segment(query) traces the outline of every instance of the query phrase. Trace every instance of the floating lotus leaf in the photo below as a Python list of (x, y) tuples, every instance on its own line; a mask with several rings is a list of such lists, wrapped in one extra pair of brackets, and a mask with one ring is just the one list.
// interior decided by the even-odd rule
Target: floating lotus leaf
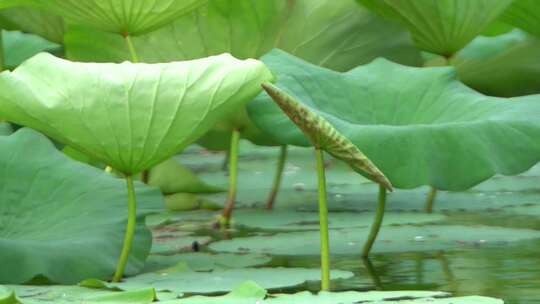
[[(9, 283), (25, 283), (39, 274), (56, 283), (75, 283), (84, 278), (93, 277), (108, 279), (114, 272), (116, 263), (122, 247), (126, 217), (125, 210), (126, 192), (124, 182), (98, 169), (83, 165), (70, 159), (55, 148), (51, 142), (42, 135), (30, 129), (22, 129), (9, 136), (0, 136), (0, 188), (2, 195), (0, 199), (0, 259), (2, 263), (0, 270), (0, 282)], [(131, 258), (127, 269), (130, 274), (142, 269), (151, 244), (150, 233), (141, 222), (137, 227)], [(163, 204), (159, 191), (146, 189), (138, 191), (140, 204)]]
[(211, 271), (215, 269), (234, 268), (244, 268), (266, 264), (272, 260), (269, 256), (258, 254), (237, 254), (219, 253), (193, 252), (191, 253), (187, 253), (172, 255), (150, 255), (142, 272), (153, 272), (172, 267), (180, 263), (184, 263), (191, 269), (195, 271)]
[(354, 304), (358, 303), (373, 304), (397, 303), (402, 304), (492, 304), (504, 304), (504, 301), (492, 298), (476, 296), (440, 298), (448, 294), (441, 292), (417, 291), (375, 291), (363, 292), (350, 291), (346, 292), (321, 292), (316, 295), (306, 292), (302, 292), (295, 294), (279, 294), (265, 301), (260, 304), (295, 304), (299, 303), (322, 304), (333, 304), (337, 303), (344, 304)]
[[(472, 90), (456, 80), (454, 68), (419, 68), (407, 67), (381, 59), (344, 73), (339, 73), (315, 66), (277, 50), (266, 55), (263, 60), (279, 79), (278, 86), (282, 92), (325, 119), (336, 129), (363, 151), (397, 188), (413, 188), (423, 185), (429, 185), (442, 190), (465, 190), (497, 174), (513, 175), (527, 170), (540, 160), (540, 120), (540, 95), (509, 99), (489, 97)], [(282, 144), (305, 145), (310, 144), (300, 130), (291, 122), (266, 94), (262, 94), (247, 107), (254, 122)]]
[[(319, 216), (317, 212), (296, 211), (288, 209), (281, 209), (268, 211), (264, 210), (238, 209), (235, 213), (233, 224), (236, 226), (241, 226), (253, 229), (280, 230), (319, 230)], [(336, 229), (358, 227), (366, 227), (370, 225), (374, 216), (374, 212), (337, 212), (330, 213), (328, 217), (330, 229)], [(441, 214), (430, 214), (415, 212), (386, 212), (384, 224), (387, 226), (396, 225), (429, 223), (438, 222), (447, 218)], [(211, 212), (195, 212), (171, 213), (168, 218), (166, 214), (149, 216), (153, 219), (168, 219), (182, 223), (190, 220), (203, 221), (210, 223), (214, 220), (218, 214)], [(371, 195), (364, 195), (367, 197), (374, 197)]]
[[(320, 269), (292, 268), (253, 268), (231, 269), (217, 269), (211, 272), (196, 272), (189, 269), (182, 265), (179, 265), (174, 267), (156, 272), (142, 274), (126, 279), (120, 283), (110, 283), (94, 280), (87, 280), (81, 283), (82, 286), (96, 288), (119, 288), (123, 290), (135, 290), (147, 286), (153, 286), (158, 291), (169, 291), (180, 294), (185, 293), (213, 293), (230, 291), (248, 279), (253, 281), (265, 289), (273, 289), (296, 286), (308, 281), (316, 281), (320, 279)], [(344, 279), (352, 277), (353, 273), (346, 271), (334, 270), (332, 273), (332, 279)]]
[(12, 31), (20, 31), (37, 35), (42, 37), (54, 43), (63, 44), (65, 27), (63, 19), (59, 16), (29, 7), (16, 7), (12, 8), (0, 10), (0, 26), (4, 29)]
[(458, 53), (452, 61), (452, 65), (456, 67), (460, 80), (469, 86), (487, 95), (510, 97), (540, 93), (540, 39), (528, 36), (518, 29), (506, 34), (494, 37), (478, 37)]
[(489, 0), (426, 0), (422, 1), (414, 0), (402, 0), (398, 1), (388, 0), (357, 0), (363, 5), (382, 15), (399, 21), (411, 32), (413, 39), (420, 48), (439, 55), (450, 56), (466, 45), (497, 19), (512, 2), (512, 0), (499, 0), (495, 1)]
[(117, 64), (76, 63), (57, 58), (48, 54), (39, 54), (23, 64), (13, 72), (5, 72), (0, 75), (0, 115), (11, 121), (34, 128), (126, 174), (135, 174), (169, 158), (209, 130), (219, 119), (242, 106), (260, 92), (260, 82), (271, 80), (272, 76), (263, 64), (255, 60), (240, 61), (226, 54), (197, 60), (164, 64), (133, 64), (128, 62)]
[[(154, 289), (147, 287), (137, 290), (124, 292), (120, 291), (113, 291), (98, 289), (93, 289), (75, 286), (64, 286), (60, 285), (48, 286), (12, 285), (7, 288), (14, 291), (23, 300), (23, 304), (40, 304), (44, 303), (67, 304), (78, 304), (82, 303), (89, 304), (149, 304), (153, 303), (156, 298), (156, 293)], [(12, 304), (18, 304), (18, 302)]]
[[(428, 226), (395, 226), (383, 227), (373, 248), (374, 253), (431, 251), (448, 250), (464, 247), (496, 246), (519, 241), (540, 239), (540, 232), (528, 229), (517, 229), (482, 226), (458, 226), (430, 225)], [(219, 252), (232, 252), (255, 253), (275, 255), (311, 255), (315, 256), (320, 254), (320, 245), (317, 230), (308, 232), (292, 232), (280, 233), (270, 236), (258, 236), (219, 241), (210, 244), (209, 248)], [(360, 254), (361, 247), (365, 242), (369, 232), (369, 228), (353, 228), (338, 230), (330, 229), (330, 246), (334, 255)]]
[(31, 0), (36, 6), (50, 11), (65, 18), (68, 23), (85, 25), (90, 27), (109, 32), (133, 35), (137, 35), (155, 30), (173, 21), (177, 18), (192, 11), (200, 6), (205, 4), (208, 0), (119, 0), (113, 1), (91, 0)]
[(511, 5), (504, 13), (500, 18), (507, 23), (524, 30), (536, 36), (540, 37), (540, 2), (535, 0), (514, 0)]
[(221, 296), (207, 297), (209, 296), (194, 296), (178, 300), (171, 303), (172, 304), (243, 304), (264, 303), (264, 298), (266, 297), (267, 291), (254, 282), (249, 281), (242, 284), (234, 289), (229, 293), (225, 295)]

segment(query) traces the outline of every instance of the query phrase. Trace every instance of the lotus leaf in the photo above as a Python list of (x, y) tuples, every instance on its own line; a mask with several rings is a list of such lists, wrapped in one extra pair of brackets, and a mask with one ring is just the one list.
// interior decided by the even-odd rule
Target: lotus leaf
[(495, 1), (489, 0), (402, 0), (398, 1), (388, 0), (357, 0), (363, 5), (382, 15), (399, 21), (411, 32), (413, 39), (419, 48), (430, 52), (449, 57), (461, 49), (478, 35), (503, 13), (506, 8), (511, 4), (513, 0), (499, 0)]
[[(9, 136), (0, 136), (0, 167), (2, 167), (0, 179), (1, 194), (0, 205), (0, 259), (2, 263), (0, 270), (0, 281), (6, 283), (25, 283), (39, 274), (56, 283), (74, 283), (91, 276), (106, 279), (110, 278), (121, 249), (126, 218), (125, 209), (126, 190), (123, 181), (115, 178), (98, 169), (84, 165), (72, 160), (56, 149), (52, 143), (42, 135), (30, 129), (22, 129)], [(136, 227), (135, 242), (127, 271), (133, 274), (142, 268), (150, 249), (151, 242), (149, 230), (140, 222)], [(159, 191), (144, 188), (137, 190), (141, 204), (163, 204)]]
[(540, 37), (540, 2), (533, 0), (514, 0), (511, 5), (504, 13), (501, 19), (507, 23), (524, 30), (536, 36)]
[(227, 294), (222, 296), (216, 296), (212, 297), (204, 296), (195, 296), (168, 302), (167, 304), (244, 304), (263, 303), (262, 300), (266, 297), (267, 291), (252, 281), (248, 281), (240, 285)]
[[(312, 65), (276, 49), (262, 59), (279, 78), (278, 86), (282, 92), (324, 118), (334, 127), (363, 151), (397, 188), (413, 188), (423, 185), (429, 185), (441, 190), (465, 190), (497, 174), (511, 175), (526, 171), (540, 160), (540, 122), (537, 118), (540, 114), (540, 95), (504, 99), (486, 96), (472, 90), (456, 80), (454, 68), (421, 68), (407, 67), (381, 59), (344, 73), (339, 73)], [(261, 94), (249, 107), (250, 115), (258, 126), (266, 130), (282, 144), (305, 145), (310, 144), (302, 133), (265, 94)]]
[(29, 7), (15, 7), (12, 8), (0, 10), (0, 26), (4, 29), (12, 31), (20, 31), (37, 35), (42, 37), (49, 41), (59, 44), (63, 44), (65, 27), (62, 17)]
[(191, 143), (214, 125), (220, 118), (241, 106), (260, 91), (259, 83), (271, 80), (271, 74), (260, 62), (253, 60), (239, 61), (226, 54), (197, 60), (164, 64), (133, 64), (128, 62), (119, 64), (74, 63), (46, 54), (39, 54), (18, 67), (14, 72), (5, 72), (0, 75), (0, 104), (1, 108), (0, 115), (11, 121), (37, 129), (128, 175), (140, 172), (168, 158)]
[(20, 303), (17, 299), (15, 293), (11, 290), (5, 287), (0, 285), (0, 304), (20, 304)]
[(54, 51), (59, 50), (60, 46), (36, 35), (28, 34), (16, 31), (2, 31), (2, 36), (4, 60), (4, 68), (11, 69), (16, 67), (26, 60), (43, 51)]
[(322, 304), (335, 304), (333, 303), (348, 304), (362, 303), (369, 304), (390, 304), (394, 303), (405, 304), (474, 304), (504, 304), (502, 300), (491, 298), (474, 296), (464, 297), (440, 298), (446, 294), (439, 292), (417, 291), (386, 291), (380, 292), (376, 291), (364, 292), (357, 292), (352, 291), (348, 292), (322, 292), (317, 295), (314, 295), (308, 292), (303, 292), (291, 295), (287, 294), (276, 295), (276, 297), (262, 302), (262, 304), (295, 304), (299, 303)]
[[(392, 226), (381, 229), (378, 242), (374, 244), (373, 251), (377, 253), (450, 250), (464, 246), (497, 246), (509, 243), (540, 238), (540, 233), (534, 230), (479, 226), (426, 225), (428, 226)], [(257, 236), (220, 241), (210, 244), (209, 249), (220, 252), (244, 252), (278, 255), (319, 255), (320, 246), (317, 231), (309, 232), (288, 232), (280, 233), (270, 236)], [(330, 230), (330, 245), (333, 254), (341, 255), (358, 254), (360, 245), (364, 244), (369, 230), (368, 228), (349, 228), (338, 230)]]
[(31, 0), (35, 6), (48, 10), (65, 18), (68, 23), (84, 25), (104, 31), (123, 34), (134, 35), (138, 35), (155, 30), (173, 21), (179, 17), (205, 4), (209, 0), (127, 0), (113, 1), (91, 0)]
[(262, 265), (268, 263), (271, 259), (269, 256), (257, 254), (236, 254), (220, 253), (220, 254), (201, 252), (193, 252), (174, 255), (150, 255), (142, 272), (153, 272), (172, 267), (180, 263), (185, 263), (191, 269), (195, 271), (211, 271), (220, 268), (243, 268)]
[(64, 286), (60, 285), (50, 286), (37, 286), (11, 285), (7, 287), (15, 292), (23, 300), (23, 304), (40, 304), (44, 303), (67, 304), (85, 303), (86, 304), (119, 304), (123, 303), (136, 304), (151, 304), (156, 298), (156, 291), (152, 288), (145, 288), (126, 292), (102, 290), (98, 289), (93, 289), (75, 286)]
[(540, 51), (540, 40), (526, 35), (521, 30), (515, 30), (510, 33), (494, 37), (478, 37), (458, 53), (451, 62), (456, 68), (460, 80), (469, 86), (487, 95), (509, 97), (540, 93)]
[[(276, 46), (316, 64), (339, 70), (347, 70), (359, 64), (368, 62), (372, 59), (381, 56), (406, 64), (421, 65), (420, 54), (411, 44), (407, 33), (394, 23), (384, 20), (357, 6), (353, 0), (303, 0), (293, 1), (285, 0), (263, 1), (239, 0), (213, 0), (193, 13), (180, 18), (173, 23), (147, 35), (132, 38), (134, 47), (140, 60), (144, 62), (165, 62), (198, 58), (228, 52), (238, 58), (258, 58)], [(127, 47), (120, 37), (92, 31), (80, 27), (71, 28), (65, 37), (68, 57), (75, 60), (120, 62), (130, 58)]]
[[(118, 283), (110, 283), (94, 280), (87, 280), (81, 283), (82, 286), (97, 288), (119, 288), (123, 290), (135, 290), (145, 286), (154, 286), (157, 291), (169, 291), (180, 294), (185, 293), (199, 293), (203, 294), (208, 293), (226, 292), (232, 290), (248, 278), (268, 290), (299, 285), (307, 281), (315, 281), (319, 279), (320, 275), (320, 269), (290, 268), (253, 268), (231, 269), (216, 269), (211, 272), (196, 272), (191, 270), (184, 265), (181, 264), (174, 267), (156, 272), (143, 274), (128, 278), (124, 282)], [(336, 279), (344, 279), (352, 277), (353, 273), (346, 271), (337, 270), (332, 272), (332, 277)]]

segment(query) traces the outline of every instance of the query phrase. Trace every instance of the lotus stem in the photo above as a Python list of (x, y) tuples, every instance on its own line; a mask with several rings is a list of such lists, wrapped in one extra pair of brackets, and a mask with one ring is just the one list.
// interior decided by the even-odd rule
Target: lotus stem
[(121, 282), (128, 260), (131, 250), (136, 226), (137, 208), (136, 198), (135, 193), (133, 181), (133, 177), (130, 175), (126, 176), (126, 181), (128, 193), (128, 219), (122, 251), (119, 260), (115, 274), (112, 282)]
[(321, 257), (321, 291), (330, 291), (330, 256), (329, 239), (328, 216), (325, 169), (324, 158), (322, 150), (316, 147), (315, 152), (317, 165), (318, 181), (319, 205), (320, 227)]
[(229, 159), (229, 187), (227, 200), (226, 205), (223, 212), (221, 223), (224, 227), (230, 225), (232, 214), (235, 204), (237, 191), (238, 167), (238, 150), (240, 135), (240, 133), (237, 129), (232, 132)]
[(287, 156), (287, 145), (282, 145), (280, 148), (280, 153), (277, 166), (276, 174), (274, 180), (273, 186), (266, 203), (266, 208), (270, 210), (273, 209), (274, 204), (275, 200), (280, 188), (283, 173)]
[(3, 45), (4, 47), (3, 39), (3, 35), (1, 31), (0, 32), (0, 72), (4, 70), (5, 54), (4, 56)]
[(384, 217), (386, 202), (386, 190), (383, 185), (379, 185), (378, 206), (376, 211), (375, 220), (371, 227), (369, 235), (367, 240), (364, 245), (362, 253), (362, 257), (368, 257), (371, 250), (379, 232), (383, 221)]
[(428, 194), (425, 205), (425, 212), (428, 213), (432, 213), (435, 201), (437, 194), (437, 189), (436, 189), (433, 187), (431, 187), (430, 191)]
[(133, 63), (137, 63), (139, 62), (137, 54), (134, 46), (131, 40), (129, 33), (124, 33), (123, 36), (129, 51), (130, 52), (131, 60)]
[(381, 282), (380, 278), (376, 272), (375, 268), (372, 263), (369, 257), (363, 257), (362, 259), (364, 266), (374, 285), (376, 290), (383, 290), (382, 282)]

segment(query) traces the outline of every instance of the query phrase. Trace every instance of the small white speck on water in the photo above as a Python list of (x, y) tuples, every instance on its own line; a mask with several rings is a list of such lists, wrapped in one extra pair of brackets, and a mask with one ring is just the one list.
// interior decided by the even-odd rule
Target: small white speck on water
[(255, 171), (254, 174), (256, 175), (260, 175), (264, 173), (261, 171)]
[(343, 197), (343, 195), (341, 194), (335, 194), (335, 198), (338, 199), (342, 199)]
[(300, 182), (301, 183), (295, 183), (293, 186), (296, 191), (303, 191), (305, 188), (305, 184)]
[(356, 242), (348, 242), (349, 247), (350, 246), (352, 246), (356, 245)]
[(423, 236), (415, 236), (414, 239), (414, 241), (420, 242), (425, 240)]

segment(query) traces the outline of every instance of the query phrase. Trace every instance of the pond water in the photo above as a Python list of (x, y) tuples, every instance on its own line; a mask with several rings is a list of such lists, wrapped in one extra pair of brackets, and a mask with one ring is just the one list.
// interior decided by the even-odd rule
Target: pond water
[[(405, 249), (394, 252), (384, 249), (385, 244), (379, 243), (382, 249), (378, 251), (376, 244), (374, 254), (367, 260), (361, 258), (358, 244), (358, 254), (342, 253), (340, 247), (332, 256), (332, 268), (354, 272), (354, 278), (333, 282), (333, 290), (437, 290), (448, 291), (455, 295), (482, 295), (504, 299), (508, 304), (525, 304), (540, 303), (540, 238), (514, 242), (512, 234), (503, 240), (497, 241), (498, 236), (487, 234), (484, 240), (481, 236), (473, 242), (458, 228), (456, 235), (442, 247), (435, 246), (429, 250), (430, 244), (412, 252)], [(540, 230), (540, 166), (515, 177), (497, 176), (464, 193), (439, 192), (434, 212), (445, 217), (434, 225), (450, 225), (458, 227), (483, 227), (496, 231), (502, 227), (519, 235), (523, 229)], [(298, 149), (290, 151), (281, 191), (276, 206), (276, 212), (317, 211), (316, 177), (310, 149)], [(244, 144), (241, 148), (238, 208), (261, 208), (271, 185), (278, 148), (262, 148)], [(360, 216), (375, 209), (376, 187), (335, 160), (328, 160), (329, 203), (332, 214), (355, 212)], [(181, 162), (197, 172), (202, 179), (210, 184), (227, 186), (227, 174), (221, 168), (223, 155), (207, 153), (199, 149), (192, 149), (178, 158)], [(428, 189), (422, 188), (413, 190), (398, 190), (389, 195), (388, 209), (391, 214), (423, 215), (422, 208)], [(196, 231), (198, 235), (209, 235), (214, 242), (224, 238), (237, 240), (244, 237), (289, 233), (275, 228), (281, 225), (263, 217), (259, 222), (250, 222), (247, 228), (234, 229), (226, 233), (205, 229)], [(271, 266), (318, 268), (319, 263), (318, 255), (272, 255)], [(280, 291), (287, 292), (303, 289), (318, 290), (319, 286), (316, 282)], [(382, 229), (401, 229), (412, 226), (421, 233), (423, 228), (414, 224), (414, 219), (401, 226), (389, 226)], [(215, 203), (222, 203), (225, 197), (224, 193), (204, 196)], [(246, 251), (251, 251), (248, 241)], [(303, 230), (296, 227), (290, 230)], [(289, 246), (285, 243), (278, 246)], [(239, 222), (243, 221), (239, 214)]]

